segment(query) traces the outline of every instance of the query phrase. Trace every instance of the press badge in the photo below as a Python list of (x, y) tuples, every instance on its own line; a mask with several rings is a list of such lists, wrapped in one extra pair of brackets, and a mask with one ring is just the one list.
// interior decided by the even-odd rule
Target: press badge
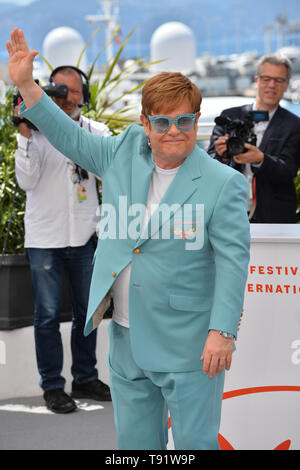
[(86, 190), (86, 188), (85, 187), (80, 185), (81, 186), (77, 186), (77, 198), (79, 202), (81, 202), (87, 199)]

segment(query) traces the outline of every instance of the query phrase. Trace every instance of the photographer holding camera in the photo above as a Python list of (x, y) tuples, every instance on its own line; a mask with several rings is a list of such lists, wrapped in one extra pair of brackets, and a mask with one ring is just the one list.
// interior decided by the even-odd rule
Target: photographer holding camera
[[(94, 251), (93, 237), (97, 222), (98, 197), (95, 176), (80, 167), (56, 150), (42, 134), (28, 121), (17, 115), (22, 97), (17, 92), (14, 101), (15, 109), (14, 123), (19, 127), (18, 146), (15, 155), (16, 177), (21, 188), (26, 191), (25, 236), (25, 247), (31, 270), (34, 301), (34, 326), (36, 353), (38, 369), (41, 377), (40, 384), (43, 390), (47, 408), (56, 413), (67, 413), (76, 409), (76, 402), (64, 392), (65, 379), (61, 375), (63, 364), (63, 352), (61, 336), (59, 330), (62, 288), (62, 275), (64, 269), (68, 275), (72, 305), (72, 323), (71, 340), (72, 362), (72, 398), (91, 398), (102, 401), (111, 399), (109, 387), (98, 379), (98, 372), (96, 368), (96, 330), (86, 338), (83, 333), (86, 317)], [(56, 68), (52, 73), (49, 85), (43, 89), (50, 95), (63, 111), (87, 131), (104, 136), (111, 135), (107, 126), (81, 116), (81, 109), (89, 100), (89, 89), (87, 77), (81, 70), (70, 66)]]
[(284, 109), (279, 105), (280, 101), (288, 87), (291, 74), (291, 65), (289, 59), (276, 54), (270, 54), (261, 58), (258, 65), (258, 71), (255, 81), (257, 92), (255, 104), (231, 108), (223, 111), (220, 117), (216, 118), (216, 125), (213, 130), (208, 150), (211, 156), (243, 173), (249, 181), (249, 189), (248, 210), (250, 223), (296, 223), (296, 195), (294, 181), (299, 163), (300, 147), (300, 119), (292, 113)]

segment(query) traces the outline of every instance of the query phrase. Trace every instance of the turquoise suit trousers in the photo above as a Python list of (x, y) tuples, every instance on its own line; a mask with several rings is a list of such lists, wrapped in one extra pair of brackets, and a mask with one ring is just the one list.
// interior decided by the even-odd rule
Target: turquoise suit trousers
[(132, 354), (128, 328), (123, 327), (112, 321), (109, 328), (110, 340), (109, 367), (110, 371), (110, 383), (118, 442), (118, 449), (123, 450), (163, 450), (167, 448), (168, 436), (168, 412), (170, 413), (172, 433), (176, 450), (218, 450), (218, 432), (220, 423), (223, 387), (225, 371), (211, 379), (201, 369), (188, 372), (180, 372), (170, 373), (145, 371), (136, 364)]

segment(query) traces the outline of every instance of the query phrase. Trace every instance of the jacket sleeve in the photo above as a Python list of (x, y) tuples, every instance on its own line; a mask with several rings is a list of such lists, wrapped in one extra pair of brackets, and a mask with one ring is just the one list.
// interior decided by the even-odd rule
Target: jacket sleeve
[(63, 154), (82, 167), (98, 176), (102, 176), (110, 165), (114, 155), (114, 151), (118, 144), (120, 136), (114, 137), (106, 137), (90, 133), (81, 127), (61, 110), (48, 96), (44, 93), (40, 101), (30, 108), (26, 109), (24, 103), (21, 105), (20, 114), (33, 122), (55, 148)]
[[(215, 125), (213, 129), (209, 144), (207, 151), (207, 152), (211, 157), (220, 161), (221, 159), (221, 157), (216, 153), (215, 144), (214, 144), (217, 139), (221, 136), (225, 135), (225, 129), (223, 126), (219, 125)], [(224, 116), (223, 112), (222, 111), (221, 116)]]
[(259, 174), (274, 183), (278, 183), (282, 184), (286, 182), (289, 182), (297, 175), (298, 163), (300, 152), (300, 120), (297, 126), (291, 124), (290, 129), (286, 128), (283, 136), (280, 136), (273, 134), (269, 136), (265, 147), (263, 151), (264, 153), (264, 159), (262, 165), (258, 168), (252, 165), (252, 170), (255, 174)]
[(250, 246), (250, 227), (247, 215), (247, 199), (249, 187), (246, 178), (238, 172), (232, 172), (225, 182), (220, 193), (209, 224), (209, 239), (214, 252), (216, 271), (214, 299), (211, 314), (209, 329), (222, 330), (237, 336), (237, 330), (239, 321), (243, 306), (245, 286), (248, 274), (248, 269)]
[(35, 144), (34, 133), (29, 139), (19, 134), (17, 137), (18, 145), (17, 149), (15, 153), (15, 169), (17, 181), (20, 187), (25, 191), (30, 190), (35, 188), (40, 178), (41, 158), (40, 151)]

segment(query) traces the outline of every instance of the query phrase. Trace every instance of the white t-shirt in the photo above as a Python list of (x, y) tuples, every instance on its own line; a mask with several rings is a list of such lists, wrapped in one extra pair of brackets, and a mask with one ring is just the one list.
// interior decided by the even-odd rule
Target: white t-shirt
[[(150, 218), (152, 214), (156, 209), (174, 178), (180, 167), (166, 170), (155, 166), (152, 175), (148, 195), (144, 221), (141, 233), (146, 229)], [(129, 328), (129, 289), (131, 269), (131, 263), (129, 263), (121, 272), (117, 278), (113, 286), (113, 293), (114, 305), (113, 320), (124, 327)]]
[[(95, 176), (88, 172), (89, 178), (79, 181), (76, 174), (76, 165), (52, 146), (43, 134), (37, 131), (32, 131), (32, 136), (28, 139), (18, 134), (18, 147), (15, 153), (15, 165), (17, 181), (21, 188), (26, 191), (25, 230), (25, 248), (61, 248), (69, 246), (84, 246), (95, 231), (99, 216), (97, 215), (98, 199)], [(109, 136), (110, 132), (107, 126), (101, 123), (90, 120), (81, 116), (78, 124), (90, 132), (104, 136)]]

